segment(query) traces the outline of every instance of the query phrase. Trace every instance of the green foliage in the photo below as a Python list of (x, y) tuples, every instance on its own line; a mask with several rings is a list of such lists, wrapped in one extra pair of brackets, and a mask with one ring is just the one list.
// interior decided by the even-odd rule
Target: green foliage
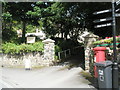
[(33, 44), (23, 44), (19, 45), (14, 43), (8, 43), (2, 44), (2, 49), (3, 53), (10, 54), (19, 54), (29, 52), (34, 52), (43, 51), (43, 43), (41, 42), (37, 42)]
[(17, 54), (17, 45), (12, 43), (5, 43), (7, 44), (2, 44), (2, 47), (3, 53), (8, 53), (13, 54), (15, 51)]
[(105, 38), (104, 43), (112, 43), (113, 39), (114, 38), (109, 38), (111, 39), (106, 39)]
[(11, 14), (8, 12), (2, 14), (2, 18), (6, 21), (11, 21), (12, 19), (12, 14)]
[(36, 2), (37, 5), (43, 4), (43, 2), (41, 1)]
[(31, 18), (34, 17), (32, 18), (36, 17), (39, 17), (40, 16), (40, 12), (41, 12), (40, 8), (36, 7), (33, 9), (37, 11), (36, 12), (28, 11), (26, 14), (31, 16)]
[(102, 43), (100, 41), (96, 41), (92, 43), (94, 44), (94, 45)]
[(116, 41), (120, 42), (120, 37), (118, 37), (117, 36)]
[(59, 52), (63, 50), (57, 45), (55, 45), (55, 52)]
[(43, 46), (45, 45), (41, 42), (37, 42), (33, 44), (34, 50), (35, 51), (43, 51)]
[[(78, 37), (81, 31), (86, 30), (82, 28), (86, 27), (92, 31), (96, 32), (97, 35), (100, 34), (99, 36), (106, 36), (104, 35), (109, 33), (103, 32), (101, 34), (101, 29), (99, 33), (98, 30), (94, 30), (92, 26), (93, 26), (93, 22), (94, 18), (92, 13), (96, 11), (103, 10), (108, 8), (111, 7), (111, 3), (91, 3), (85, 2), (87, 3), (81, 2), (82, 3), (74, 2), (75, 3), (71, 2), (70, 3), (64, 2), (46, 2), (40, 1), (38, 2), (16, 2), (18, 3), (12, 2), (5, 2), (3, 5), (3, 19), (8, 20), (10, 21), (11, 20), (21, 22), (19, 23), (24, 25), (12, 26), (10, 27), (14, 28), (13, 27), (23, 30), (23, 36), (22, 40), (25, 41), (24, 39), (25, 39), (24, 34), (27, 32), (34, 32), (35, 30), (33, 25), (41, 27), (39, 28), (43, 30), (45, 30), (44, 31), (48, 37), (53, 37), (57, 34), (61, 34), (62, 38), (65, 38), (67, 41), (67, 35), (69, 35), (72, 40), (77, 40)], [(12, 25), (15, 23), (11, 21), (11, 24)], [(25, 26), (28, 24), (28, 23), (32, 25)], [(5, 26), (5, 28), (7, 27), (9, 26)], [(5, 21), (3, 24), (6, 23)], [(17, 40), (19, 39), (14, 39)], [(107, 42), (109, 42), (108, 40)], [(94, 8), (95, 7), (97, 8)], [(103, 34), (104, 33), (106, 34)], [(10, 37), (11, 39), (11, 36)]]
[(16, 31), (20, 29), (22, 29), (22, 25), (21, 22), (14, 20), (12, 22), (12, 28), (15, 32)]
[(58, 60), (58, 56), (55, 55), (54, 59), (55, 57), (55, 60)]
[[(93, 42), (94, 45), (105, 43), (109, 43), (107, 44), (112, 43), (113, 43), (113, 37), (108, 39), (104, 39), (97, 41)], [(116, 41), (119, 42), (120, 42), (120, 37), (116, 37)]]
[(29, 33), (33, 33), (34, 32), (35, 34), (36, 30), (36, 26), (34, 26), (30, 24), (28, 25), (26, 25), (26, 32)]

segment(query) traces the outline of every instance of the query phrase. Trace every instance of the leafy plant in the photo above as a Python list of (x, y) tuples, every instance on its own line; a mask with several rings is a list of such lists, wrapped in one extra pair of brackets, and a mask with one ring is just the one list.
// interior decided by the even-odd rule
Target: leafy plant
[(59, 52), (63, 50), (57, 45), (55, 45), (55, 52)]
[[(110, 38), (108, 39), (104, 39), (97, 41), (93, 42), (94, 45), (98, 44), (107, 43), (112, 43), (113, 39), (114, 38)], [(117, 39), (117, 38), (116, 37), (116, 39)]]
[(30, 25), (26, 25), (26, 31), (27, 33), (31, 33), (35, 32), (36, 28), (35, 26), (28, 24)]
[(94, 44), (94, 45), (102, 43), (100, 41), (96, 41), (92, 43)]
[(17, 45), (13, 43), (5, 43), (7, 44), (3, 44), (2, 47), (3, 53), (7, 53), (14, 54), (15, 53), (17, 49)]
[(34, 50), (35, 51), (43, 51), (44, 50), (43, 46), (45, 45), (41, 42), (37, 42), (33, 44)]
[(43, 49), (43, 43), (41, 42), (37, 42), (33, 44), (24, 44), (18, 45), (14, 43), (8, 43), (2, 44), (2, 49), (3, 53), (10, 54), (19, 54), (29, 52), (34, 52), (41, 51), (42, 53)]
[(113, 39), (109, 38), (111, 39), (106, 39), (105, 38), (104, 43), (112, 43)]
[(117, 37), (116, 40), (118, 43), (120, 41), (120, 37)]
[(2, 14), (2, 18), (7, 21), (13, 20), (12, 19), (12, 14), (11, 14), (8, 12)]

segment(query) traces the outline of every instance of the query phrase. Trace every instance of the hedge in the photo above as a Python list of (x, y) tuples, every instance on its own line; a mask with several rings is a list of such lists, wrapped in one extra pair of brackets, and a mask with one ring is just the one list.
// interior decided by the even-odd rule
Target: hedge
[[(45, 45), (41, 42), (43, 41), (38, 41), (40, 42), (36, 42), (32, 44), (22, 44), (18, 45), (20, 44), (10, 43), (6, 43), (2, 44), (2, 53), (16, 55), (14, 54), (19, 54), (31, 52), (43, 52), (44, 48), (43, 46)], [(58, 45), (57, 45), (55, 45), (55, 51), (56, 53), (62, 50), (61, 49)]]
[(35, 52), (40, 51), (42, 52), (43, 50), (43, 43), (41, 42), (36, 42), (33, 44), (22, 44), (18, 45), (20, 44), (10, 43), (6, 43), (2, 44), (2, 52), (6, 54), (19, 54), (28, 52), (32, 52), (37, 51)]

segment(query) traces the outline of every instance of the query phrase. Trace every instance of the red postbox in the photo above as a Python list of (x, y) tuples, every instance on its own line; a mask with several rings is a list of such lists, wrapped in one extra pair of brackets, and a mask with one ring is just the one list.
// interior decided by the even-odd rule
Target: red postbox
[[(106, 47), (96, 47), (93, 49), (94, 51), (95, 56), (94, 54), (95, 62), (105, 61), (106, 59), (105, 53)], [(95, 65), (94, 70), (94, 77), (97, 78), (98, 77), (97, 70), (95, 69), (97, 69)]]

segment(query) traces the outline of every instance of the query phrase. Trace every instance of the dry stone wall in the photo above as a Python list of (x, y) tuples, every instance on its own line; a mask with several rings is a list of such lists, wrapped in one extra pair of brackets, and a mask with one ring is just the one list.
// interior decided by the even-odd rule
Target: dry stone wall
[(47, 39), (43, 41), (44, 45), (44, 51), (43, 53), (39, 52), (28, 53), (20, 55), (12, 55), (4, 54), (0, 55), (2, 56), (0, 59), (0, 65), (6, 67), (27, 67), (32, 68), (42, 66), (48, 66), (53, 65), (54, 57), (55, 53), (54, 48), (55, 45), (54, 44), (55, 41), (50, 39)]
[(42, 64), (42, 59), (43, 55), (42, 55), (37, 52), (36, 54), (32, 53), (28, 53), (23, 55), (13, 55), (3, 54), (2, 57), (2, 65), (5, 67), (24, 67), (25, 66), (25, 62), (29, 60), (31, 64), (31, 67), (35, 67), (43, 65)]

